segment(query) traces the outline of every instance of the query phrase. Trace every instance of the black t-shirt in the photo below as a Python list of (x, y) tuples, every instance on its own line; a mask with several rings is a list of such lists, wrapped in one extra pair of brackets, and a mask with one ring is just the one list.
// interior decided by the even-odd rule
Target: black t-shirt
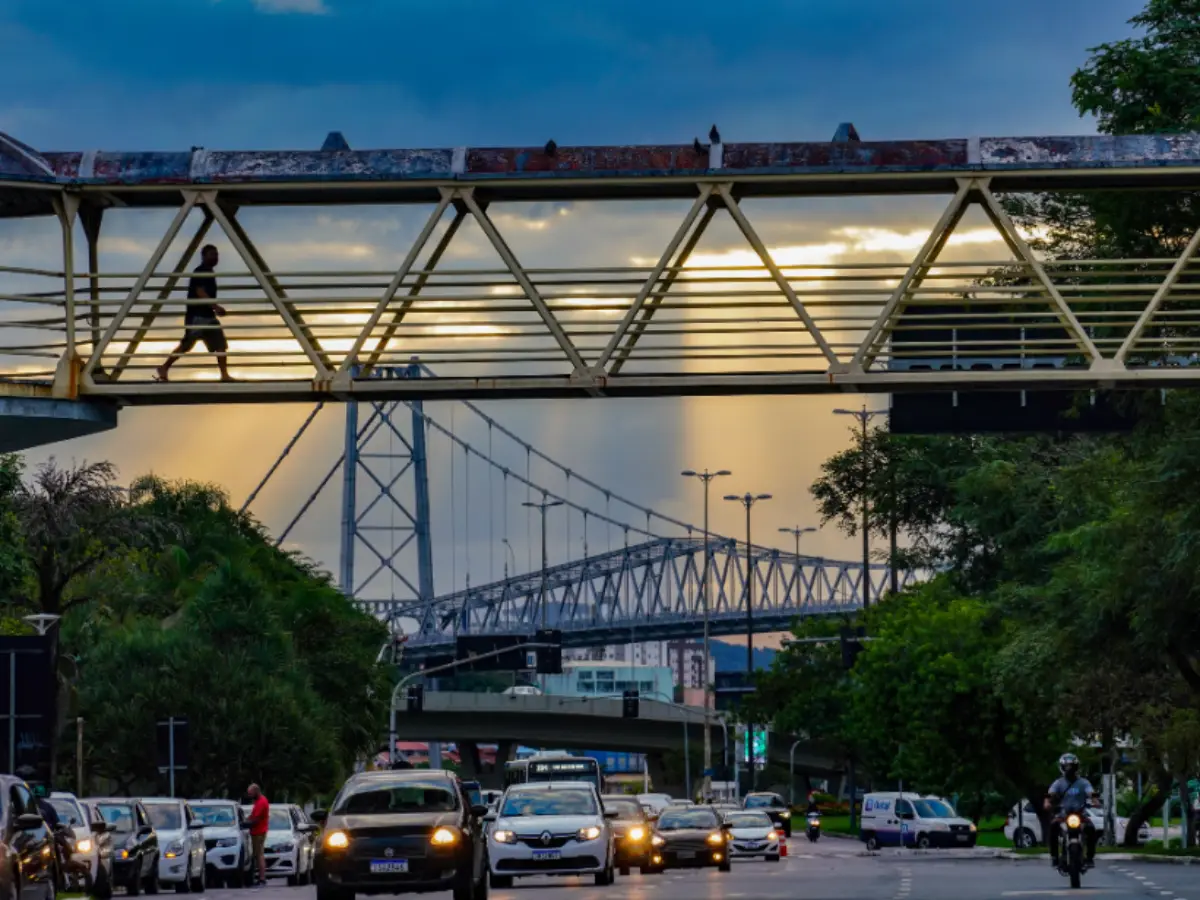
[[(209, 300), (214, 300), (217, 296), (217, 279), (210, 275), (206, 277), (203, 273), (210, 273), (214, 271), (212, 266), (201, 263), (195, 270), (189, 282), (187, 294), (189, 301), (199, 299), (200, 302), (189, 302), (185, 314), (185, 324), (191, 324), (198, 321), (211, 321), (217, 319), (214, 304)], [(200, 298), (199, 290), (203, 290), (209, 299)]]

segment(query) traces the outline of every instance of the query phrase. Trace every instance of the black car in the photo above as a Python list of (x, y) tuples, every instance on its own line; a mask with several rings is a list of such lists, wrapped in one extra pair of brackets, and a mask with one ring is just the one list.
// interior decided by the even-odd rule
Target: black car
[(629, 875), (632, 867), (637, 866), (644, 870), (650, 866), (649, 852), (652, 827), (644, 811), (636, 798), (625, 795), (604, 795), (601, 799), (606, 814), (616, 813), (611, 822), (615, 846), (615, 863), (621, 875)]
[(760, 810), (768, 814), (777, 828), (787, 837), (792, 836), (791, 810), (785, 800), (778, 794), (765, 792), (748, 793), (743, 802), (743, 808), (749, 810)]
[(0, 866), (0, 891), (6, 897), (15, 900), (53, 900), (56, 894), (56, 868), (55, 837), (40, 814), (36, 800), (25, 782), (16, 776), (0, 775)]
[(731, 870), (728, 848), (730, 830), (720, 813), (710, 806), (668, 806), (661, 814), (651, 839), (649, 872), (660, 872), (666, 869), (717, 866), (723, 873)]
[(149, 894), (156, 894), (159, 888), (158, 875), (159, 851), (158, 839), (145, 808), (139, 801), (128, 798), (97, 798), (87, 801), (95, 806), (106, 823), (112, 840), (113, 879), (114, 885), (125, 887), (129, 896), (135, 896), (143, 889)]
[(398, 770), (361, 773), (347, 781), (328, 810), (313, 811), (312, 820), (323, 824), (324, 832), (313, 863), (318, 900), (352, 900), (355, 894), (420, 893), (452, 889), (455, 900), (482, 900), (487, 894), (486, 848), (482, 818), (488, 808), (472, 804), (461, 782), (451, 773), (435, 770)]

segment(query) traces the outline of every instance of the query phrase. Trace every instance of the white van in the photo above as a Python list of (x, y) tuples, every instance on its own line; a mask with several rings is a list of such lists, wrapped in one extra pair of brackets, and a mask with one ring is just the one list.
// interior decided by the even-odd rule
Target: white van
[(924, 849), (932, 847), (974, 847), (977, 839), (976, 825), (958, 816), (950, 803), (942, 798), (911, 793), (886, 792), (868, 794), (864, 797), (860, 822), (860, 836), (870, 851), (883, 846), (906, 846)]

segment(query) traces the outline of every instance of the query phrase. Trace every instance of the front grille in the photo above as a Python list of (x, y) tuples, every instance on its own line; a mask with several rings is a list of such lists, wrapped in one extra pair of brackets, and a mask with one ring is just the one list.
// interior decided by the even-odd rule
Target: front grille
[(951, 832), (956, 834), (961, 833), (970, 833), (970, 825), (951, 825), (950, 828)]
[(523, 844), (532, 848), (539, 849), (555, 849), (564, 847), (570, 842), (575, 839), (575, 835), (552, 835), (548, 842), (544, 842), (540, 835), (534, 836), (518, 836), (518, 841)]
[(581, 856), (554, 860), (534, 860), (504, 859), (497, 861), (496, 868), (501, 871), (523, 872), (528, 871), (538, 871), (571, 870), (585, 868), (598, 868), (601, 864), (595, 856)]
[[(352, 858), (357, 860), (386, 859), (390, 858), (400, 859), (418, 859), (427, 856), (428, 840), (427, 835), (413, 835), (351, 835), (349, 853)], [(391, 857), (386, 852), (389, 848), (392, 852)]]

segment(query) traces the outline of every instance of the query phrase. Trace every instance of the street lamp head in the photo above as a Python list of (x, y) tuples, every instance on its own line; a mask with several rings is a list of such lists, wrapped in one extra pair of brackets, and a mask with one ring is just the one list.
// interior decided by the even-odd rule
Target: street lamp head
[(728, 476), (732, 475), (732, 471), (723, 469), (716, 472), (715, 475), (718, 476)]
[(763, 493), (754, 496), (754, 500), (767, 500), (772, 499), (772, 495), (768, 493)]
[(835, 408), (832, 412), (836, 415), (857, 415), (860, 413), (858, 411), (841, 408)]
[(687, 469), (680, 472), (681, 476), (686, 477), (694, 477), (698, 474), (695, 470)]
[(739, 495), (730, 494), (724, 496), (724, 500), (729, 501), (742, 501), (743, 497)]

